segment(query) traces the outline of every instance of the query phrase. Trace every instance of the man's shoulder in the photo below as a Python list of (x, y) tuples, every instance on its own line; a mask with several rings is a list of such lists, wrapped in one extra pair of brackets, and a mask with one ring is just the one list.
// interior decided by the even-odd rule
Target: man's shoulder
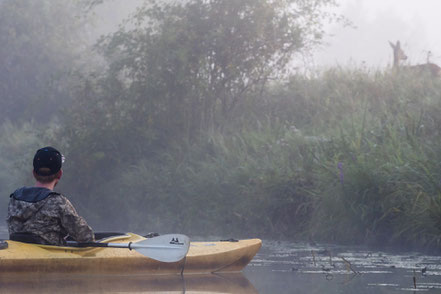
[(67, 198), (67, 197), (60, 193), (56, 192), (53, 193), (47, 197), (46, 201), (52, 203), (56, 203), (63, 204), (70, 203), (70, 202)]
[(44, 200), (42, 200), (46, 202), (43, 205), (42, 210), (47, 211), (54, 211), (63, 212), (63, 214), (69, 211), (73, 211), (74, 209), (72, 204), (71, 203), (64, 195), (58, 193), (56, 194), (51, 195)]

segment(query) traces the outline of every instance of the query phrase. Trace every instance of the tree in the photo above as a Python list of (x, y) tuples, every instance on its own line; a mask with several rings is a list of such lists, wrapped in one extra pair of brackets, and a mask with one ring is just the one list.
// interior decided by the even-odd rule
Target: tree
[[(252, 94), (259, 93), (269, 80), (281, 76), (294, 56), (309, 48), (321, 39), (321, 24), (327, 16), (322, 10), (331, 0), (304, 1), (300, 0), (210, 0), (160, 1), (146, 0), (127, 21), (126, 26), (102, 39), (97, 47), (107, 63), (107, 69), (85, 77), (76, 89), (74, 104), (67, 113), (63, 133), (67, 141), (67, 155), (70, 171), (65, 177), (64, 183), (76, 190), (86, 207), (93, 208), (93, 214), (98, 216), (108, 213), (107, 207), (130, 210), (132, 215), (144, 215), (146, 207), (160, 199), (167, 211), (180, 208), (178, 202), (162, 202), (164, 196), (172, 198), (179, 194), (173, 187), (182, 187), (174, 181), (177, 177), (174, 171), (185, 166), (187, 146), (181, 143), (187, 139), (191, 141), (210, 130), (220, 130), (230, 121), (235, 119), (234, 115), (239, 106)], [(202, 159), (207, 145), (200, 145)], [(160, 216), (163, 210), (151, 214)], [(153, 187), (150, 181), (160, 183)]]
[(126, 94), (121, 104), (130, 115), (131, 123), (146, 128), (154, 128), (173, 137), (182, 136), (189, 138), (204, 130), (222, 128), (223, 124), (230, 119), (236, 107), (250, 93), (260, 91), (266, 84), (269, 79), (283, 74), (295, 54), (308, 49), (322, 38), (322, 22), (329, 17), (324, 11), (325, 6), (335, 3), (330, 0), (317, 0), (313, 1), (293, 0), (274, 1), (270, 0), (193, 0), (178, 2), (158, 2), (150, 0), (137, 10), (128, 26), (102, 40), (100, 44), (101, 51), (109, 62), (109, 77), (122, 81), (126, 88)]
[(218, 0), (160, 1), (146, 0), (131, 17), (125, 27), (101, 40), (97, 48), (107, 61), (108, 69), (87, 77), (77, 88), (75, 102), (67, 114), (63, 134), (68, 140), (68, 156), (76, 166), (68, 181), (75, 184), (76, 189), (85, 193), (118, 177), (132, 165), (138, 164), (141, 159), (162, 163), (161, 155), (178, 146), (185, 140), (192, 142), (208, 130), (219, 130), (234, 117), (235, 110), (250, 94), (260, 91), (270, 78), (280, 77), (295, 54), (307, 49), (321, 38), (321, 24), (326, 16), (323, 9), (331, 0), (306, 1), (294, 0), (275, 1), (269, 0)]

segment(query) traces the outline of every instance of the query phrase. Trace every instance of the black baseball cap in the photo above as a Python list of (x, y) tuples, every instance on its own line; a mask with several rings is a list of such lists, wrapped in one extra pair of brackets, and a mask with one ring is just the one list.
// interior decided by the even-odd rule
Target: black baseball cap
[(56, 174), (61, 168), (63, 160), (63, 156), (59, 151), (52, 147), (48, 146), (37, 150), (33, 160), (33, 164), (34, 170), (37, 175), (44, 176), (48, 176)]

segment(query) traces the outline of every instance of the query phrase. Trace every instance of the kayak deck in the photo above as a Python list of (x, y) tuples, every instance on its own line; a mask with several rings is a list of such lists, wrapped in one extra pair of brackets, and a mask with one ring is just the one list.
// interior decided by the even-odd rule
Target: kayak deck
[[(219, 272), (239, 272), (251, 261), (261, 246), (261, 239), (250, 239), (233, 242), (191, 242), (189, 251), (186, 258), (178, 262), (164, 263), (148, 258), (133, 250), (118, 248), (86, 248), (66, 247), (32, 244), (13, 241), (7, 241), (8, 248), (0, 250), (0, 273), (27, 272), (49, 272), (54, 273), (58, 272), (75, 273), (122, 273), (167, 274), (196, 273), (201, 274)], [(145, 239), (144, 237), (131, 233), (124, 235), (111, 237), (101, 241), (107, 243), (115, 242), (122, 243), (137, 242)]]

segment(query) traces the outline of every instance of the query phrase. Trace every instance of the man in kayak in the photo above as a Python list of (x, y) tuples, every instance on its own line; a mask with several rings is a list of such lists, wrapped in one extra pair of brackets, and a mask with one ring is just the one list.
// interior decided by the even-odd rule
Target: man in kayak
[(92, 229), (82, 217), (78, 215), (75, 209), (69, 200), (58, 192), (52, 191), (62, 177), (63, 172), (61, 168), (64, 158), (60, 152), (52, 147), (45, 147), (38, 150), (35, 155), (33, 161), (33, 173), (36, 183), (34, 187), (22, 187), (10, 195), (7, 220), (10, 237), (10, 239), (20, 241), (28, 241), (47, 245), (65, 245), (67, 236), (71, 237), (78, 242), (93, 242), (95, 241)]

